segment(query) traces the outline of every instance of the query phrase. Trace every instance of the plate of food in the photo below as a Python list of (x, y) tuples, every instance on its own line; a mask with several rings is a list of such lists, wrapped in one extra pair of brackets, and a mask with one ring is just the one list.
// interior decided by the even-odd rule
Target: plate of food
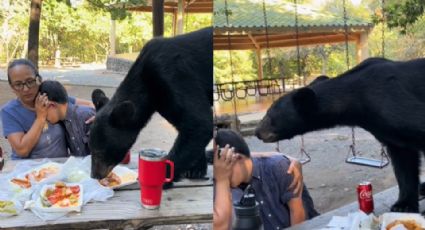
[(8, 200), (0, 200), (0, 217), (7, 217), (11, 216), (16, 215), (18, 214), (20, 210), (17, 207), (15, 202)]
[(382, 221), (381, 230), (420, 230), (425, 229), (425, 218), (420, 215), (421, 214), (413, 213), (398, 213), (395, 212), (391, 213), (386, 213), (382, 215)]
[(83, 203), (83, 188), (81, 184), (73, 183), (56, 182), (55, 184), (44, 185), (40, 192), (40, 195), (35, 204), (42, 210), (46, 212), (59, 212), (80, 211)]
[(117, 165), (106, 178), (99, 180), (99, 183), (105, 187), (109, 187), (113, 189), (119, 188), (132, 184), (136, 183), (138, 178), (138, 173), (126, 167), (121, 166)]
[(13, 185), (18, 186), (25, 189), (31, 188), (32, 184), (30, 183), (34, 182), (39, 183), (50, 177), (57, 175), (60, 172), (62, 165), (58, 163), (53, 162), (49, 162), (49, 163), (44, 164), (37, 167), (21, 174), (11, 179), (10, 181)]

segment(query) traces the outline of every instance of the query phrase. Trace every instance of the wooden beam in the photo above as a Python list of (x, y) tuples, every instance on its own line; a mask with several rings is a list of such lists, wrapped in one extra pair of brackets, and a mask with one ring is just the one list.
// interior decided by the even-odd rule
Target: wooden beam
[[(345, 36), (341, 35), (325, 36), (318, 38), (311, 38), (299, 39), (299, 44), (303, 46), (323, 44), (329, 44), (340, 43), (345, 41)], [(235, 43), (231, 42), (232, 46), (230, 48), (226, 41), (226, 43), (218, 43), (214, 41), (214, 49), (219, 50), (225, 50), (229, 49), (236, 50), (251, 50), (256, 49), (255, 45), (251, 43), (250, 44), (246, 43)], [(269, 48), (290, 47), (295, 47), (297, 43), (296, 44), (296, 39), (292, 39), (288, 40), (269, 42)], [(351, 42), (353, 41), (357, 41), (357, 36), (349, 36), (348, 40)], [(259, 46), (264, 47), (267, 45), (264, 43)]]
[(257, 58), (257, 64), (258, 66), (257, 71), (258, 79), (261, 80), (263, 79), (263, 69), (262, 64), (261, 49), (257, 48), (256, 50)]
[(253, 36), (249, 33), (248, 32), (248, 36), (254, 45), (257, 49), (258, 50), (262, 49), (260, 47), (260, 46), (257, 42), (254, 37), (251, 37)]

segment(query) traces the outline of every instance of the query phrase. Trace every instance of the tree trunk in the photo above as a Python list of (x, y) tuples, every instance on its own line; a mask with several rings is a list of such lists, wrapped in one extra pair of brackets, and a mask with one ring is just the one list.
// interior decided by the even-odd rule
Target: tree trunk
[(34, 65), (38, 67), (39, 52), (39, 38), (40, 22), (41, 12), (42, 0), (31, 0), (30, 21), (29, 27), (28, 42), (28, 59), (33, 62)]
[(164, 32), (164, 0), (154, 0), (153, 2), (152, 0), (152, 5), (153, 9), (152, 10), (153, 30), (153, 35), (154, 37), (163, 36)]

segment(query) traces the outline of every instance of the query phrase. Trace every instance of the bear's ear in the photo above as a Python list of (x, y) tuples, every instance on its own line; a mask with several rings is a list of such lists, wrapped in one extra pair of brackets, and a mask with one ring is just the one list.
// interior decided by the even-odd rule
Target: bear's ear
[(312, 89), (305, 87), (296, 91), (292, 98), (293, 103), (296, 110), (297, 111), (302, 115), (306, 115), (316, 110), (317, 106), (317, 100), (315, 92)]
[(112, 126), (119, 128), (126, 128), (134, 126), (134, 122), (135, 120), (134, 118), (136, 110), (135, 105), (130, 101), (124, 101), (114, 107), (110, 115), (109, 120)]
[(93, 104), (95, 105), (96, 111), (99, 111), (105, 104), (109, 102), (109, 99), (102, 90), (98, 89), (96, 89), (92, 92), (92, 96), (91, 94)]
[(309, 86), (315, 85), (316, 84), (327, 80), (330, 79), (329, 77), (324, 75), (321, 75), (319, 76), (310, 83)]

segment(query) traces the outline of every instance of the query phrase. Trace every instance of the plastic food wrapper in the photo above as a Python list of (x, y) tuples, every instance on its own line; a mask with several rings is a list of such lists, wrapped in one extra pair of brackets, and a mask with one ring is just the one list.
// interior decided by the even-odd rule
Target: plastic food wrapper
[(378, 222), (376, 217), (372, 214), (367, 215), (363, 212), (359, 211), (358, 212), (354, 212), (349, 214), (346, 216), (333, 216), (331, 220), (328, 224), (326, 229), (330, 228), (333, 229), (360, 230), (364, 230), (379, 229), (379, 222)]
[(3, 192), (0, 193), (0, 219), (3, 218), (12, 216), (17, 215), (22, 212), (23, 208), (22, 204), (17, 200), (15, 199), (11, 199), (10, 196), (11, 194), (3, 191)]
[[(49, 177), (38, 182), (32, 181), (31, 187), (26, 189), (18, 186), (12, 186), (10, 180), (45, 164), (51, 164), (52, 161), (45, 159), (41, 161), (25, 161), (17, 164), (14, 171), (8, 174), (0, 176), (0, 186), (2, 190), (0, 194), (0, 201), (1, 199), (1, 194), (3, 194), (10, 199), (15, 200), (20, 211), (24, 208), (29, 209), (40, 218), (45, 221), (58, 219), (68, 214), (71, 211), (64, 209), (63, 211), (59, 210), (56, 212), (47, 212), (36, 205), (36, 201), (40, 198), (40, 193), (44, 186), (54, 184), (59, 181), (67, 183), (77, 183), (81, 185), (83, 193), (83, 198), (82, 203), (84, 205), (91, 201), (105, 201), (115, 195), (112, 189), (100, 185), (98, 181), (90, 177), (91, 169), (91, 156), (86, 157), (81, 159), (81, 158), (70, 157), (62, 166), (59, 172), (53, 176)], [(23, 208), (21, 203), (25, 203)]]

